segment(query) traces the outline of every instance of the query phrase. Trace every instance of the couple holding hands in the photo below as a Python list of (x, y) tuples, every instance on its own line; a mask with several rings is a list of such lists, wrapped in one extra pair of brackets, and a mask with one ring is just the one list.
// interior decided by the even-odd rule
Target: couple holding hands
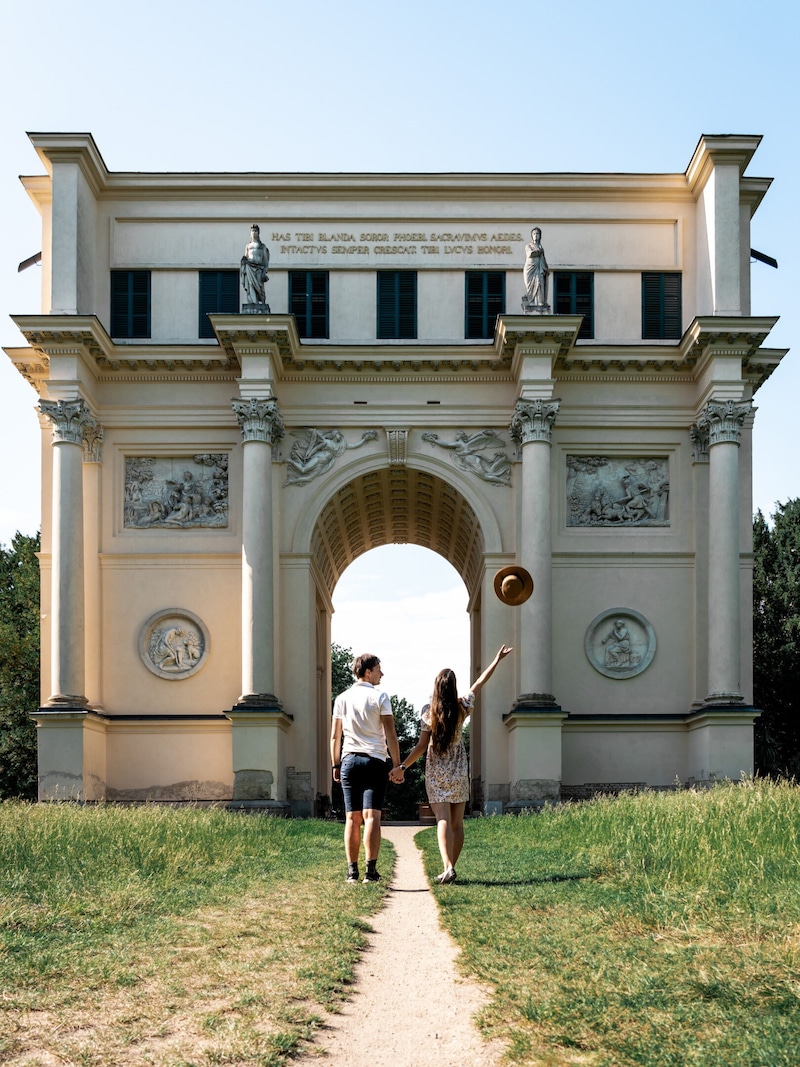
[[(381, 838), (381, 817), (388, 781), (402, 785), (405, 770), (427, 752), (425, 779), (429, 803), (437, 821), (438, 842), (444, 870), (435, 880), (443, 885), (457, 880), (455, 866), (464, 843), (464, 813), (469, 796), (468, 763), (461, 730), (473, 707), (477, 693), (512, 648), (503, 644), (486, 670), (475, 681), (466, 695), (459, 697), (454, 672), (445, 668), (436, 677), (430, 703), (423, 707), (420, 739), (408, 755), (401, 761), (390, 698), (379, 686), (383, 674), (379, 657), (369, 654), (360, 655), (352, 665), (356, 683), (337, 697), (334, 706), (330, 748), (334, 780), (342, 784), (346, 815), (344, 839), (348, 867), (347, 882), (359, 882), (358, 858), (363, 825), (366, 862), (365, 883), (380, 881), (377, 864)], [(393, 768), (387, 773), (387, 748)]]

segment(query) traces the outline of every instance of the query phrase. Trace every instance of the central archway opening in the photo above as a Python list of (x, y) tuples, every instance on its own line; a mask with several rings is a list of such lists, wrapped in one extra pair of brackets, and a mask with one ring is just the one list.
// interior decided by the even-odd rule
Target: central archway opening
[(390, 545), (366, 551), (348, 566), (336, 586), (333, 597), (334, 613), (331, 622), (331, 639), (339, 646), (352, 649), (356, 655), (368, 651), (380, 655), (385, 676), (384, 684), (388, 692), (406, 700), (419, 712), (428, 699), (434, 676), (445, 666), (455, 671), (461, 689), (465, 692), (470, 683), (470, 626), (467, 589), (455, 568), (434, 551), (414, 545)]
[[(445, 666), (454, 669), (462, 693), (470, 689), (472, 665), (480, 661), (481, 611), (481, 584), (485, 568), (486, 540), (476, 509), (480, 512), (481, 500), (470, 501), (454, 484), (432, 471), (405, 466), (388, 466), (360, 474), (338, 488), (322, 505), (311, 534), (312, 569), (317, 585), (318, 745), (320, 780), (328, 779), (327, 739), (330, 728), (330, 689), (331, 641), (358, 654), (369, 650), (382, 658), (386, 692), (408, 702), (418, 713), (428, 700), (435, 675)], [(480, 712), (473, 723), (474, 737), (480, 737)]]

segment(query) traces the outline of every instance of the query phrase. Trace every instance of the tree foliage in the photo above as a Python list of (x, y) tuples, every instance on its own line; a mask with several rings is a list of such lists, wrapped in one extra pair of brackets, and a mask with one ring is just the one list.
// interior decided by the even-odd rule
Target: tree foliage
[(0, 544), (0, 799), (15, 797), (34, 799), (37, 793), (36, 727), (29, 714), (39, 706), (39, 661), (40, 639), (39, 567), (36, 555), (40, 546), (39, 535), (31, 537), (17, 532), (9, 549)]
[(770, 525), (759, 510), (754, 522), (754, 704), (763, 711), (755, 727), (756, 769), (760, 774), (800, 777), (800, 498), (779, 505)]
[(352, 666), (355, 658), (351, 649), (332, 643), (331, 648), (332, 683), (332, 704), (338, 695), (343, 692), (353, 684), (354, 678), (352, 671)]

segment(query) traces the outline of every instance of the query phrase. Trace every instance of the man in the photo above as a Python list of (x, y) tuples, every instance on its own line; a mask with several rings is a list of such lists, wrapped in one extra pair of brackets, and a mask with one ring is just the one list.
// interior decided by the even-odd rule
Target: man
[(364, 883), (378, 882), (377, 862), (381, 839), (381, 816), (388, 782), (387, 747), (391, 757), (393, 778), (400, 764), (399, 745), (389, 696), (378, 687), (383, 676), (379, 658), (371, 654), (363, 654), (356, 659), (352, 668), (357, 681), (335, 700), (330, 747), (334, 781), (341, 781), (346, 813), (344, 840), (348, 866), (347, 883), (359, 882), (358, 858), (363, 824), (366, 867)]

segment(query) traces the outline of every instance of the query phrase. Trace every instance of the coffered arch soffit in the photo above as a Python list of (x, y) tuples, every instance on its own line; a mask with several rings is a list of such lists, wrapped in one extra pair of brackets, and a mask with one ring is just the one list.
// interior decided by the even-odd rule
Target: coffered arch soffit
[(444, 478), (436, 463), (377, 467), (367, 461), (352, 466), (328, 485), (326, 495), (318, 494), (311, 500), (298, 521), (293, 552), (312, 555), (330, 598), (345, 568), (363, 553), (373, 548), (394, 544), (414, 544), (433, 550), (449, 561), (461, 576), (471, 597), (482, 579), (484, 554), (502, 552), (499, 527), (490, 507), (476, 494), (455, 483), (450, 470)]

